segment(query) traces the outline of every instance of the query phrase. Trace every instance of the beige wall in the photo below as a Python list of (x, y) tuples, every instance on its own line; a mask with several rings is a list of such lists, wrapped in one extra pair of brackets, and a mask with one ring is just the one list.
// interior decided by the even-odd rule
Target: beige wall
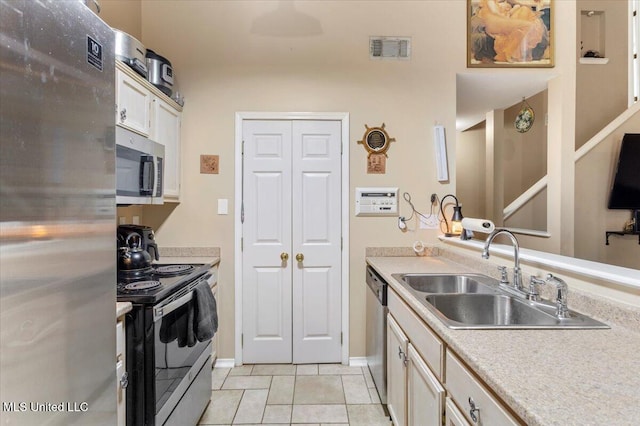
[(575, 257), (637, 269), (640, 269), (640, 246), (638, 242), (638, 236), (629, 235), (624, 237), (614, 236), (610, 237), (610, 245), (605, 245), (605, 230), (620, 231), (631, 217), (629, 210), (607, 210), (607, 205), (618, 158), (622, 136), (626, 133), (637, 133), (640, 128), (640, 115), (636, 114), (629, 120), (615, 131), (600, 144), (576, 163), (576, 171), (576, 202), (575, 233), (576, 242)]
[(462, 212), (465, 217), (483, 218), (487, 218), (485, 201), (486, 196), (485, 185), (485, 157), (486, 125), (485, 120), (470, 129), (457, 133), (455, 163), (456, 161), (456, 194), (460, 202), (463, 206)]
[[(485, 185), (487, 168), (485, 159), (487, 153), (485, 147), (488, 136), (486, 121), (457, 134), (457, 146), (456, 159), (457, 173), (456, 192), (460, 200), (467, 206), (463, 212), (466, 216), (488, 218), (499, 224), (503, 213), (503, 209), (546, 174), (547, 130), (546, 122), (547, 106), (547, 90), (526, 100), (534, 111), (536, 119), (531, 129), (525, 133), (520, 133), (515, 130), (514, 123), (516, 117), (522, 108), (522, 101), (502, 111), (504, 116), (499, 131), (501, 142), (500, 174), (496, 175), (492, 187), (503, 187), (502, 208), (496, 208), (491, 216), (486, 209), (486, 189)], [(546, 190), (504, 223), (504, 226), (545, 231), (547, 222), (546, 217)], [(496, 179), (501, 179), (501, 184), (497, 185)]]
[(504, 145), (503, 149), (504, 175), (504, 205), (507, 206), (546, 174), (547, 130), (546, 122), (547, 106), (547, 90), (526, 99), (527, 104), (534, 110), (535, 120), (530, 130), (524, 133), (520, 133), (515, 129), (514, 121), (524, 105), (520, 102), (504, 110)]
[[(351, 202), (350, 206), (350, 357), (364, 356), (364, 260), (365, 246), (411, 245), (417, 238), (430, 243), (436, 242), (436, 231), (399, 231), (394, 218), (354, 218), (353, 213), (353, 188), (357, 186), (399, 186), (401, 190), (410, 192), (418, 209), (427, 210), (429, 194), (435, 192), (442, 196), (454, 190), (456, 177), (455, 94), (456, 72), (469, 72), (465, 65), (466, 0), (416, 1), (336, 1), (294, 2), (296, 10), (318, 19), (323, 33), (317, 36), (275, 37), (252, 33), (252, 23), (277, 9), (277, 1), (142, 1), (141, 42), (172, 60), (180, 92), (185, 96), (182, 133), (183, 179), (182, 203), (144, 208), (144, 223), (156, 227), (160, 247), (219, 246), (222, 250), (220, 302), (221, 330), (221, 358), (234, 357), (234, 210), (234, 114), (238, 111), (342, 111), (350, 113), (351, 129), (349, 141)], [(553, 146), (569, 145), (572, 154), (574, 126), (567, 130), (562, 125), (572, 125), (575, 105), (574, 75), (575, 71), (575, 52), (575, 1), (554, 2), (556, 20), (567, 30), (555, 33), (556, 56), (554, 93), (550, 92), (550, 115), (549, 138)], [(386, 175), (366, 175), (366, 151), (355, 142), (362, 137), (365, 124), (372, 126), (382, 124), (397, 141), (390, 146)], [(371, 61), (368, 57), (368, 38), (372, 35), (411, 36), (413, 53), (411, 61)], [(439, 184), (435, 177), (432, 130), (435, 123), (446, 126), (451, 183)], [(220, 175), (199, 175), (200, 154), (220, 154)], [(561, 183), (560, 162), (550, 172), (558, 181), (550, 197), (561, 200), (561, 189), (570, 184)], [(216, 213), (218, 198), (230, 199), (230, 215), (220, 216)], [(557, 233), (551, 248), (559, 249), (562, 222), (550, 224)], [(400, 213), (409, 215), (407, 203), (401, 202)], [(490, 70), (499, 78), (501, 70)]]
[[(295, 2), (296, 9), (317, 19), (322, 27), (322, 35), (301, 37), (272, 37), (251, 33), (252, 23), (278, 8), (278, 2), (145, 2), (143, 6), (143, 43), (172, 60), (181, 91), (186, 99), (182, 132), (184, 185), (181, 205), (145, 209), (145, 223), (157, 228), (157, 239), (160, 246), (220, 246), (222, 250), (220, 302), (221, 321), (227, 325), (221, 331), (221, 358), (233, 358), (234, 336), (234, 210), (227, 216), (216, 215), (217, 199), (226, 198), (234, 205), (234, 114), (238, 111), (330, 111), (350, 113), (351, 130), (349, 140), (351, 201), (355, 186), (399, 186), (401, 190), (410, 192), (417, 207), (426, 211), (430, 193), (447, 194), (452, 185), (443, 185), (436, 182), (432, 135), (434, 122), (447, 127), (450, 154), (455, 152), (455, 71), (464, 67), (464, 32), (466, 3), (462, 1), (416, 2)], [(365, 294), (364, 255), (366, 246), (410, 245), (417, 239), (435, 241), (435, 231), (399, 232), (395, 218), (355, 218), (350, 201), (350, 310), (351, 356), (364, 356), (364, 304)], [(375, 126), (384, 123), (391, 137), (397, 138), (388, 152), (387, 175), (366, 175), (366, 151), (355, 142), (362, 138), (366, 125)], [(410, 61), (370, 61), (368, 55), (369, 35), (413, 36), (413, 53)], [(198, 171), (199, 154), (220, 154), (220, 175), (200, 175)], [(401, 214), (409, 214), (406, 203), (401, 202)], [(451, 176), (455, 176), (455, 163), (450, 161)], [(168, 27), (181, 29), (167, 32)]]
[[(596, 14), (591, 18), (583, 17), (580, 11), (594, 11), (603, 12), (604, 52), (609, 61), (606, 65), (578, 64), (576, 72), (576, 149), (580, 147), (628, 107), (628, 16), (629, 6), (627, 0), (577, 0), (578, 40), (587, 39), (592, 35), (581, 36), (581, 21), (598, 19)], [(580, 48), (578, 44), (578, 56), (581, 56)], [(586, 53), (587, 47), (582, 53)]]
[(100, 0), (101, 11), (99, 15), (104, 21), (112, 27), (125, 32), (141, 41), (142, 36), (141, 25), (142, 21), (141, 8), (141, 0)]

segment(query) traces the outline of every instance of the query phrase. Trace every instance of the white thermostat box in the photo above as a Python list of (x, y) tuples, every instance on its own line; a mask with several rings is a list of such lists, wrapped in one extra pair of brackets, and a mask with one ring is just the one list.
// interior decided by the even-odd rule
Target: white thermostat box
[(355, 198), (356, 202), (355, 208), (356, 216), (398, 216), (398, 188), (378, 187), (372, 187), (370, 188), (356, 188)]

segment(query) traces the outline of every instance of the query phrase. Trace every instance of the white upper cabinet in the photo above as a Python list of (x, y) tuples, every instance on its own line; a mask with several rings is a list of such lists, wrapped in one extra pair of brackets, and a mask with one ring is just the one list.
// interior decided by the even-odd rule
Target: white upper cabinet
[(180, 106), (158, 89), (121, 62), (116, 61), (116, 124), (133, 131), (165, 146), (163, 193), (165, 202), (180, 202), (181, 173), (181, 138), (180, 140), (182, 110)]
[(116, 124), (141, 134), (145, 136), (149, 136), (150, 130), (150, 113), (151, 99), (152, 95), (150, 91), (120, 69), (116, 68)]
[(180, 201), (181, 168), (181, 147), (180, 140), (181, 118), (181, 113), (168, 103), (159, 97), (154, 95), (152, 101), (152, 122), (150, 138), (159, 143), (165, 145), (164, 184), (164, 202), (176, 202)]

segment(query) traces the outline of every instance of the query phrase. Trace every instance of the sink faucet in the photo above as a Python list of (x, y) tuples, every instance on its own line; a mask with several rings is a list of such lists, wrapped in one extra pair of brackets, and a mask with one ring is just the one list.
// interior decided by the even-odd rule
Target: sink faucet
[(556, 303), (557, 301), (556, 316), (559, 318), (569, 318), (569, 312), (567, 304), (567, 295), (568, 287), (565, 281), (549, 273), (546, 277), (546, 281), (551, 284), (554, 284), (557, 288), (557, 294)]
[(489, 259), (489, 248), (495, 237), (501, 234), (505, 234), (510, 238), (514, 248), (514, 258), (513, 281), (513, 286), (516, 290), (520, 291), (524, 291), (522, 284), (522, 276), (520, 267), (519, 262), (519, 245), (515, 235), (511, 232), (505, 229), (498, 229), (493, 232), (487, 237), (482, 254), (483, 259)]

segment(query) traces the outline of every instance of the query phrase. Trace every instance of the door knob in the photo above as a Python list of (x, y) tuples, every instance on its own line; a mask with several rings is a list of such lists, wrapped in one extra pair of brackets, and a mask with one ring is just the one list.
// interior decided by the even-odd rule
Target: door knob
[(302, 253), (298, 253), (296, 256), (296, 260), (299, 262), (302, 262), (304, 259), (304, 255)]
[(289, 258), (289, 257), (288, 253), (284, 252), (282, 252), (280, 256), (281, 260), (284, 262), (286, 262)]

